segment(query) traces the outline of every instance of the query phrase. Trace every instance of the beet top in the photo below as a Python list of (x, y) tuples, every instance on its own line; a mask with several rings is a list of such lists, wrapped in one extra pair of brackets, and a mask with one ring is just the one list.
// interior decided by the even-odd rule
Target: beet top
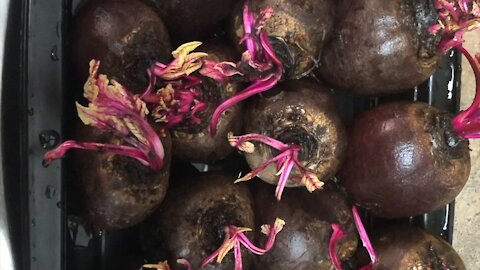
[(450, 115), (424, 103), (395, 102), (382, 105), (364, 113), (355, 120), (350, 133), (345, 164), (341, 172), (341, 183), (352, 196), (357, 204), (369, 210), (378, 216), (391, 218), (411, 216), (433, 211), (454, 200), (465, 184), (468, 178), (470, 170), (470, 158), (468, 146), (468, 142), (459, 140), (451, 123), (452, 119)]

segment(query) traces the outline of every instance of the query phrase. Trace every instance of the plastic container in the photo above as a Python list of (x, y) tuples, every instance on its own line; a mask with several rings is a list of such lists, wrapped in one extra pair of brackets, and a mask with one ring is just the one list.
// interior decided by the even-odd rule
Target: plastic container
[[(72, 112), (73, 98), (68, 89), (76, 86), (71, 83), (68, 66), (69, 30), (73, 12), (80, 1), (25, 0), (27, 1), (11, 1), (9, 10), (2, 88), (2, 147), (5, 196), (9, 227), (16, 269), (49, 270), (72, 269), (137, 269), (144, 262), (140, 250), (137, 228), (110, 232), (104, 232), (90, 237), (67, 206), (73, 196), (67, 192), (68, 178), (65, 162), (56, 162), (48, 168), (42, 167), (42, 159), (45, 151), (54, 147), (64, 139)], [(357, 97), (341, 92), (334, 93), (346, 124), (359, 112), (386, 101), (394, 99), (406, 99), (423, 101), (452, 112), (458, 112), (460, 96), (460, 56), (453, 52), (445, 57), (438, 71), (426, 82), (405, 94), (381, 98), (367, 97)], [(374, 219), (365, 213), (366, 224), (371, 229), (382, 223), (395, 222), (410, 222), (438, 235), (451, 242), (453, 229), (454, 203), (437, 212), (401, 220), (389, 221)], [(243, 170), (236, 166), (237, 162), (225, 162), (220, 165), (235, 170)], [(198, 168), (207, 169), (200, 164), (196, 164)]]

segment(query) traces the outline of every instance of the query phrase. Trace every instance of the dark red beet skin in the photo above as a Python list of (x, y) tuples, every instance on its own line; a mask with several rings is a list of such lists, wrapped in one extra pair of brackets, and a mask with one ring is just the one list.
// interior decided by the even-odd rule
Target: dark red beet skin
[(151, 5), (165, 22), (169, 30), (172, 37), (177, 41), (183, 42), (190, 41), (206, 37), (208, 35), (213, 33), (230, 14), (237, 0), (155, 0), (142, 0), (147, 4)]
[[(142, 231), (143, 243), (144, 248), (153, 262), (166, 259), (161, 252), (165, 252), (171, 267), (175, 270), (184, 270), (183, 266), (173, 263), (177, 258), (187, 258), (195, 269), (199, 269), (200, 262), (214, 252), (223, 243), (225, 234), (225, 226), (234, 225), (238, 227), (248, 227), (255, 230), (254, 221), (253, 202), (248, 188), (242, 185), (235, 185), (232, 180), (236, 177), (225, 172), (209, 172), (193, 178), (185, 179), (172, 179), (172, 181), (182, 181), (182, 183), (170, 189), (164, 203), (145, 224)], [(201, 269), (210, 270), (227, 270), (234, 269), (234, 255), (231, 251), (224, 259), (222, 264), (212, 263)], [(250, 252), (242, 249), (244, 269), (249, 270), (252, 260), (252, 256)], [(246, 233), (247, 237), (252, 237), (251, 233)]]
[[(317, 190), (311, 194), (303, 188), (286, 189), (281, 201), (277, 201), (274, 195), (274, 187), (265, 183), (259, 182), (254, 185), (253, 191), (255, 203), (257, 227), (267, 223), (277, 217), (284, 219), (286, 223), (284, 228), (277, 236), (274, 247), (266, 254), (256, 257), (256, 269), (269, 270), (289, 270), (293, 269), (312, 270), (329, 270), (333, 268), (328, 248), (332, 232), (331, 223), (337, 223), (345, 231), (346, 235), (337, 245), (337, 254), (340, 261), (345, 260), (353, 255), (357, 247), (357, 235), (350, 208), (345, 198), (329, 183), (321, 190)], [(266, 237), (258, 231), (257, 236), (260, 242)]]
[(325, 45), (321, 60), (321, 65), (318, 72), (323, 79), (335, 88), (350, 90), (357, 94), (372, 95), (397, 93), (411, 88), (426, 80), (436, 69), (439, 56), (436, 50), (439, 38), (432, 36), (427, 29), (438, 21), (438, 17), (432, 0), (351, 0), (347, 1), (341, 1), (337, 10), (337, 21), (332, 40)]
[(468, 178), (470, 170), (470, 155), (467, 141), (463, 141), (452, 147), (447, 145), (455, 137), (452, 128), (450, 115), (424, 103), (396, 102), (382, 105), (364, 113), (355, 120), (350, 131), (345, 164), (341, 170), (340, 178), (342, 184), (353, 198), (357, 204), (369, 210), (379, 216), (388, 218), (407, 217), (433, 211), (454, 200), (465, 184)]
[(463, 270), (467, 270), (462, 260), (455, 250), (446, 242), (441, 238), (432, 235), (418, 228), (412, 227), (402, 227), (401, 226), (384, 229), (374, 234), (372, 241), (378, 259), (372, 270), (414, 269)]
[(171, 47), (168, 32), (160, 18), (147, 6), (136, 0), (106, 0), (104, 1), (92, 1), (81, 8), (75, 17), (72, 39), (73, 55), (72, 53), (73, 63), (80, 81), (84, 81), (88, 75), (88, 64), (90, 60), (97, 59), (101, 61), (99, 73), (108, 75), (119, 82), (133, 92), (138, 93), (143, 91), (148, 83), (146, 69), (157, 60), (165, 64), (170, 58)]
[[(80, 150), (72, 151), (70, 164), (75, 183), (73, 184), (76, 188), (75, 192), (80, 192), (83, 216), (86, 218), (88, 225), (95, 229), (123, 229), (138, 224), (148, 217), (162, 202), (166, 194), (169, 183), (171, 155), (171, 142), (169, 133), (164, 131), (160, 137), (166, 153), (162, 169), (158, 171), (153, 171), (133, 158), (107, 153)], [(77, 125), (75, 137), (80, 141), (92, 141), (102, 143), (121, 144), (122, 139), (107, 132), (100, 131), (97, 129), (82, 125)]]

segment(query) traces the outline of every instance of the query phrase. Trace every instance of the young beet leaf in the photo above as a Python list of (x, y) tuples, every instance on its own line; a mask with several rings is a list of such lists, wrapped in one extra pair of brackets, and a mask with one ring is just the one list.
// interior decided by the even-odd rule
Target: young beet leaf
[(218, 106), (213, 115), (210, 126), (210, 131), (213, 136), (216, 132), (216, 129), (218, 121), (221, 115), (225, 110), (254, 95), (268, 90), (275, 86), (282, 77), (284, 70), (283, 64), (275, 52), (263, 27), (266, 21), (273, 15), (273, 8), (268, 8), (261, 12), (256, 18), (248, 4), (245, 4), (243, 12), (243, 20), (244, 36), (241, 41), (246, 44), (247, 50), (242, 55), (242, 59), (238, 63), (226, 62), (217, 63), (213, 61), (206, 61), (200, 72), (203, 76), (209, 77), (221, 82), (227, 82), (230, 80), (239, 80), (249, 82), (252, 84)]
[[(167, 261), (164, 261), (157, 264), (144, 264), (141, 269), (146, 268), (146, 269), (165, 270), (170, 270), (170, 266), (169, 266)], [(189, 261), (185, 259), (178, 259), (176, 262), (185, 266), (185, 270), (191, 270), (192, 268), (192, 267)]]
[(438, 46), (438, 50), (443, 53), (445, 53), (452, 48), (460, 46), (464, 43), (463, 35), (468, 31), (472, 31), (478, 29), (480, 26), (480, 3), (476, 0), (435, 0), (434, 5), (438, 12), (439, 19), (437, 23), (429, 27), (429, 32), (434, 35), (441, 35), (441, 40)]
[(165, 154), (161, 140), (146, 119), (146, 115), (149, 113), (144, 102), (136, 96), (132, 94), (115, 80), (109, 81), (106, 75), (97, 75), (98, 70), (100, 65), (100, 61), (92, 60), (90, 63), (90, 75), (84, 87), (84, 96), (89, 102), (88, 108), (76, 103), (79, 118), (87, 125), (103, 130), (112, 132), (116, 135), (122, 138), (127, 145), (116, 145), (91, 142), (86, 142), (66, 141), (55, 149), (46, 153), (44, 157), (44, 164), (48, 165), (54, 160), (63, 158), (67, 151), (71, 149), (80, 149), (109, 152), (134, 158), (146, 166), (155, 171), (162, 169)]
[(249, 180), (256, 176), (270, 164), (274, 164), (277, 168), (277, 175), (281, 175), (280, 176), (275, 193), (276, 198), (280, 200), (288, 179), (293, 168), (296, 167), (301, 173), (302, 177), (299, 181), (311, 192), (322, 187), (324, 183), (312, 172), (303, 166), (299, 160), (300, 147), (296, 145), (288, 145), (278, 140), (259, 134), (249, 134), (241, 136), (234, 136), (231, 133), (227, 136), (231, 146), (241, 151), (248, 153), (253, 153), (255, 150), (255, 146), (251, 141), (259, 142), (269, 146), (281, 152), (279, 155), (265, 162), (241, 178), (236, 180), (236, 183)]
[(230, 250), (234, 249), (235, 265), (235, 270), (242, 270), (241, 244), (253, 253), (258, 255), (262, 255), (269, 251), (274, 245), (277, 234), (282, 230), (285, 223), (282, 219), (277, 218), (273, 226), (267, 225), (262, 225), (261, 229), (262, 233), (268, 236), (268, 239), (263, 248), (257, 247), (245, 236), (244, 232), (251, 231), (250, 228), (237, 227), (233, 225), (228, 226), (225, 230), (225, 238), (223, 244), (213, 253), (202, 262), (202, 268), (215, 260), (216, 257), (216, 263), (221, 263)]
[[(153, 106), (152, 115), (156, 122), (166, 123), (168, 129), (185, 120), (188, 115), (195, 124), (199, 124), (201, 120), (195, 115), (206, 108), (207, 104), (202, 101), (202, 92), (196, 88), (203, 83), (200, 78), (191, 74), (198, 70), (203, 66), (201, 60), (208, 55), (202, 52), (192, 52), (203, 43), (195, 41), (181, 45), (172, 53), (174, 60), (167, 65), (157, 62), (152, 67), (147, 70), (150, 80), (149, 86), (142, 95), (141, 99)], [(158, 81), (158, 90), (154, 92), (156, 86)]]

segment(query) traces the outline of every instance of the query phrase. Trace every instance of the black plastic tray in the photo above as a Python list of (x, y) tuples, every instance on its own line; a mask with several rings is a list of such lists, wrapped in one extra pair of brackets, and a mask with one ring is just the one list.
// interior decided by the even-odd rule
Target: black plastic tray
[[(25, 0), (12, 2), (9, 13), (8, 38), (6, 52), (2, 106), (3, 144), (7, 203), (11, 231), (17, 269), (51, 270), (70, 269), (137, 269), (143, 260), (138, 243), (138, 233), (136, 228), (88, 236), (76, 218), (66, 207), (69, 200), (64, 162), (56, 162), (46, 169), (42, 165), (43, 153), (65, 139), (65, 129), (68, 125), (71, 109), (65, 106), (72, 103), (71, 87), (75, 87), (68, 75), (68, 31), (73, 11), (80, 1)], [(389, 97), (357, 97), (341, 92), (335, 93), (343, 118), (347, 124), (357, 113), (383, 102), (394, 99), (406, 99), (423, 101), (451, 112), (459, 110), (461, 63), (459, 54), (453, 52), (445, 57), (437, 73), (426, 82), (405, 94)], [(451, 242), (453, 229), (454, 203), (436, 212), (408, 219), (390, 221), (376, 220), (365, 214), (366, 226), (373, 230), (378, 224), (394, 222), (409, 222), (426, 229)]]

